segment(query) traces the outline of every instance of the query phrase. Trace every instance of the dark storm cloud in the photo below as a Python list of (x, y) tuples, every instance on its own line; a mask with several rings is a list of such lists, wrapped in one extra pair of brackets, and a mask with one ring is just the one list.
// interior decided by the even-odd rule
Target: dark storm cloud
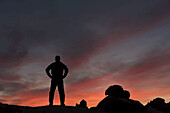
[[(160, 16), (166, 13), (168, 8), (166, 4), (167, 1), (162, 2), (158, 0), (153, 2), (148, 0), (146, 7), (146, 1), (141, 1), (137, 3), (133, 0), (127, 2), (123, 1), (110, 1), (104, 2), (100, 0), (98, 1), (80, 1), (76, 0), (75, 2), (64, 0), (55, 0), (48, 2), (46, 0), (38, 1), (30, 1), (24, 1), (20, 2), (12, 1), (8, 1), (4, 2), (2, 8), (6, 9), (2, 13), (3, 26), (14, 26), (13, 28), (22, 33), (25, 37), (22, 42), (26, 49), (29, 49), (30, 54), (28, 55), (35, 58), (41, 56), (46, 56), (44, 52), (39, 48), (46, 49), (46, 54), (50, 54), (58, 53), (62, 55), (71, 66), (81, 64), (86, 61), (87, 62), (89, 57), (93, 56), (98, 49), (111, 37), (112, 41), (113, 40), (117, 39), (119, 35), (123, 33), (125, 35), (130, 34), (134, 34), (131, 32), (136, 32), (136, 29), (142, 28), (147, 24), (151, 23), (156, 20), (155, 17)], [(13, 15), (12, 20), (5, 19), (12, 15)], [(163, 4), (163, 6), (157, 8), (158, 4)], [(12, 8), (6, 8), (5, 5), (8, 5)], [(159, 12), (155, 14), (155, 10), (159, 10)], [(23, 47), (18, 47), (21, 49)], [(128, 8), (128, 10), (125, 9)], [(102, 30), (99, 29), (102, 28)]]
[(1, 47), (0, 52), (0, 63), (1, 61), (0, 67), (7, 68), (14, 67), (22, 63), (23, 58), (27, 55), (28, 51), (27, 50), (24, 46), (22, 42), (23, 37), (21, 33), (19, 32), (10, 32), (12, 33), (7, 33), (1, 34), (0, 43)]

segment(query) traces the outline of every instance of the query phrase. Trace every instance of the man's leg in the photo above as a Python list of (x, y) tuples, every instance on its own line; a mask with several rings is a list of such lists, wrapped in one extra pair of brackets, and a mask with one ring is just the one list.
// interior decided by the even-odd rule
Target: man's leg
[(51, 85), (49, 95), (49, 102), (50, 104), (48, 105), (53, 105), (54, 94), (55, 92), (56, 86), (56, 82), (53, 80), (51, 80)]
[(65, 103), (65, 98), (64, 87), (63, 80), (61, 80), (58, 84), (58, 89), (60, 98), (60, 102), (62, 106), (65, 106), (64, 101)]

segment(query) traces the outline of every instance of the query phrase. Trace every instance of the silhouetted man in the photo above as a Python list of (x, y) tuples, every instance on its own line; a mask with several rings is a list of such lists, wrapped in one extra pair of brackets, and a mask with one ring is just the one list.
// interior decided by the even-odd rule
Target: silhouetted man
[[(48, 105), (52, 106), (53, 104), (54, 94), (56, 87), (57, 85), (58, 87), (58, 88), (60, 99), (61, 106), (65, 106), (64, 101), (65, 103), (65, 97), (64, 88), (63, 79), (67, 76), (68, 72), (68, 69), (66, 65), (61, 62), (60, 61), (60, 56), (56, 56), (55, 58), (55, 62), (51, 64), (46, 68), (46, 72), (47, 74), (51, 79), (51, 85), (49, 95), (49, 102), (50, 104)], [(63, 76), (63, 72), (64, 70), (64, 74)]]

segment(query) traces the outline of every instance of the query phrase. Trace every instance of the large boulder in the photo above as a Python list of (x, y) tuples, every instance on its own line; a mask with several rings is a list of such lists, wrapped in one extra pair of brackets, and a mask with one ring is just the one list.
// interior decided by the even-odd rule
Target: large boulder
[(157, 110), (164, 112), (166, 112), (168, 108), (168, 105), (166, 104), (164, 99), (160, 98), (158, 98), (154, 99), (155, 100), (148, 102), (150, 103), (147, 103), (146, 107), (151, 107)]
[(112, 96), (125, 98), (129, 99), (130, 98), (130, 94), (129, 91), (125, 90), (123, 90), (123, 88), (119, 85), (112, 85), (114, 86), (110, 86), (105, 92), (105, 95)]
[(129, 91), (123, 90), (123, 88), (119, 85), (115, 85), (111, 86), (106, 90), (105, 95), (109, 95), (106, 97), (100, 102), (99, 103), (96, 108), (99, 111), (103, 112), (120, 113), (127, 113), (125, 112), (134, 113), (145, 113), (145, 107), (138, 101), (134, 101), (136, 100), (129, 99), (130, 95)]
[(98, 104), (96, 109), (99, 111), (104, 112), (119, 113), (126, 113), (124, 112), (133, 113), (145, 113), (145, 109), (143, 105), (138, 101), (133, 100), (129, 99), (123, 98), (112, 96), (108, 96), (105, 98)]
[(123, 88), (119, 85), (112, 85), (114, 86), (110, 86), (105, 92), (105, 95), (113, 96), (118, 97), (122, 96), (123, 92)]

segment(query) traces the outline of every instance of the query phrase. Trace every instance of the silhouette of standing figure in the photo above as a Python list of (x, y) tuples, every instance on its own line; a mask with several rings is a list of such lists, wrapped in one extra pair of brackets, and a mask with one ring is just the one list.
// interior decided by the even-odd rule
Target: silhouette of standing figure
[[(47, 75), (51, 78), (51, 85), (49, 95), (49, 105), (52, 106), (53, 104), (54, 95), (56, 87), (57, 85), (58, 87), (58, 91), (59, 93), (61, 106), (65, 106), (64, 101), (65, 103), (65, 98), (64, 87), (63, 80), (67, 75), (68, 73), (68, 69), (66, 65), (61, 62), (60, 61), (60, 56), (56, 56), (55, 58), (55, 62), (51, 64), (47, 67), (45, 71), (46, 71)], [(64, 74), (63, 76), (63, 72), (64, 70)]]

